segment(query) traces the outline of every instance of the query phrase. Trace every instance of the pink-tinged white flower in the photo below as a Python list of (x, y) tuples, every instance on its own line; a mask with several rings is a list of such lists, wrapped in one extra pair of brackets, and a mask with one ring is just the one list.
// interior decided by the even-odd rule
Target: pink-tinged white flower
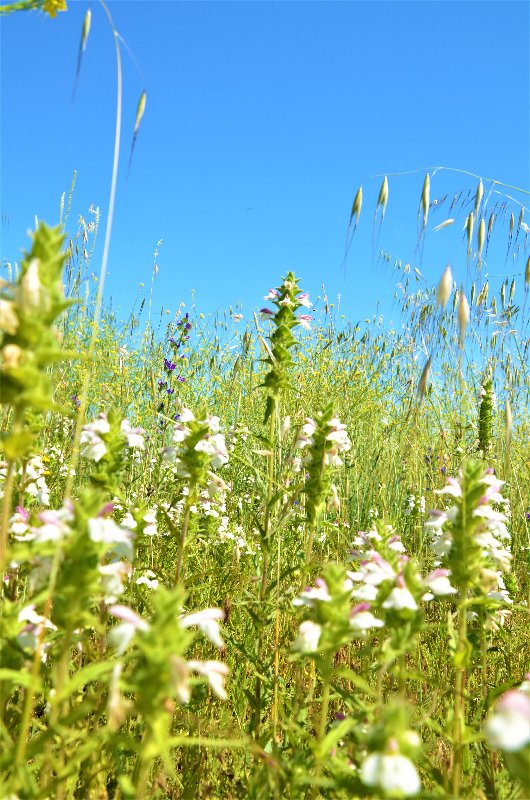
[(119, 604), (109, 606), (108, 610), (110, 614), (122, 621), (110, 631), (108, 637), (109, 642), (115, 646), (119, 655), (123, 654), (127, 648), (135, 633), (139, 631), (147, 631), (149, 627), (148, 623), (144, 620), (130, 608), (127, 606)]
[(297, 317), (297, 318), (300, 324), (305, 330), (309, 330), (311, 329), (311, 325), (309, 324), (315, 319), (311, 316), (306, 314), (302, 314)]
[(123, 555), (132, 561), (133, 554), (132, 535), (130, 530), (119, 527), (112, 519), (104, 518), (88, 519), (88, 529), (90, 539), (94, 542), (101, 542), (108, 545), (118, 556)]
[(179, 656), (174, 655), (170, 658), (171, 678), (173, 688), (180, 702), (185, 704), (188, 703), (191, 697), (191, 687), (189, 682), (190, 674), (189, 664)]
[(21, 506), (17, 506), (15, 513), (10, 519), (10, 531), (16, 538), (26, 533), (29, 529), (28, 520), (29, 522), (29, 512)]
[(490, 716), (485, 724), (485, 736), (490, 747), (496, 748), (509, 752), (516, 752), (530, 743), (530, 696), (525, 692), (518, 689), (514, 689), (505, 693), (496, 703)]
[(40, 281), (39, 270), (40, 263), (38, 258), (34, 258), (30, 262), (26, 271), (21, 280), (20, 289), (20, 301), (23, 306), (28, 309), (39, 310), (45, 292)]
[(225, 615), (223, 610), (216, 608), (209, 608), (204, 610), (185, 615), (179, 619), (180, 625), (185, 628), (197, 625), (201, 631), (214, 645), (220, 649), (224, 646), (220, 631), (219, 620), (224, 619)]
[(50, 499), (49, 487), (47, 485), (44, 477), (40, 477), (33, 481), (26, 486), (25, 491), (26, 495), (34, 498), (39, 505), (49, 505)]
[(280, 306), (288, 307), (292, 307), (295, 305), (293, 301), (287, 296), (286, 295), (283, 299), (278, 302), (279, 307)]
[(35, 604), (31, 604), (26, 606), (18, 613), (18, 622), (27, 622), (35, 626), (40, 626), (52, 630), (57, 630), (57, 627), (49, 620), (35, 611)]
[(351, 594), (353, 599), (365, 602), (372, 602), (376, 600), (378, 592), (378, 588), (371, 584), (360, 583), (362, 584), (358, 588), (353, 590)]
[[(16, 637), (17, 641), (21, 648), (31, 651), (35, 651), (43, 630), (57, 630), (57, 627), (48, 619), (35, 611), (35, 605), (31, 604), (23, 608), (18, 615), (18, 621), (22, 623), (27, 623)], [(42, 661), (46, 660), (44, 649), (42, 655)]]
[(145, 432), (142, 428), (132, 428), (127, 419), (124, 419), (121, 424), (121, 431), (127, 439), (128, 447), (144, 450), (145, 448), (144, 436)]
[(105, 565), (99, 566), (98, 570), (101, 576), (102, 586), (105, 603), (115, 603), (118, 598), (124, 591), (124, 582), (130, 578), (132, 571), (131, 565), (125, 562), (119, 561)]
[(447, 484), (440, 490), (435, 490), (435, 494), (446, 494), (456, 498), (462, 498), (462, 490), (459, 482), (455, 478), (449, 477), (447, 479)]
[(236, 323), (242, 320), (243, 318), (243, 314), (241, 313), (233, 313), (231, 316), (234, 321)]
[(431, 514), (424, 524), (426, 528), (432, 529), (436, 530), (442, 528), (444, 524), (448, 521), (448, 517), (447, 513), (440, 510), (432, 510), (428, 513)]
[(120, 689), (119, 682), (123, 667), (122, 663), (118, 661), (113, 668), (109, 684), (109, 691), (107, 705), (107, 711), (108, 723), (111, 730), (115, 731), (122, 725), (126, 718), (128, 709), (130, 705), (130, 701), (126, 700), (122, 694)]
[(260, 314), (261, 318), (266, 319), (270, 319), (274, 316), (274, 312), (271, 310), (265, 307), (260, 310)]
[(223, 700), (227, 699), (225, 687), (225, 679), (229, 672), (229, 668), (225, 663), (211, 660), (205, 662), (192, 660), (188, 662), (189, 669), (194, 671), (203, 676), (206, 677), (212, 690), (216, 696)]
[(369, 755), (362, 764), (360, 773), (361, 779), (366, 786), (377, 788), (381, 790), (385, 796), (393, 797), (400, 796), (411, 796), (417, 794), (421, 787), (420, 780), (416, 768), (410, 759), (398, 752), (376, 752)]
[(277, 299), (280, 295), (277, 289), (271, 288), (273, 289), (269, 289), (268, 294), (264, 296), (264, 298), (262, 299), (269, 300), (273, 300)]
[(360, 603), (351, 610), (350, 615), (350, 626), (355, 630), (361, 632), (365, 632), (373, 628), (383, 628), (384, 622), (373, 615), (370, 610), (371, 607), (369, 603)]
[(432, 548), (435, 554), (441, 558), (449, 554), (453, 543), (451, 533), (447, 531), (440, 534), (434, 541), (432, 545)]
[(136, 585), (146, 585), (150, 589), (154, 589), (158, 588), (159, 582), (157, 578), (155, 573), (151, 570), (146, 570), (136, 581)]
[(387, 580), (396, 580), (396, 573), (391, 564), (380, 556), (376, 551), (371, 551), (369, 555), (371, 559), (360, 564), (357, 572), (348, 572), (347, 575), (354, 581), (360, 581), (377, 586)]
[(322, 601), (326, 602), (332, 599), (326, 583), (323, 579), (317, 578), (315, 582), (315, 587), (309, 587), (304, 590), (299, 597), (294, 599), (292, 604), (295, 606), (305, 606), (314, 607), (316, 601)]
[(425, 585), (427, 586), (434, 596), (441, 597), (456, 593), (457, 590), (451, 585), (449, 578), (450, 570), (439, 568), (434, 570), (425, 578)]
[(397, 611), (404, 610), (409, 610), (414, 611), (418, 610), (418, 606), (413, 596), (402, 580), (401, 584), (394, 587), (385, 601), (383, 602), (382, 607), (386, 609), (392, 609)]
[(309, 620), (305, 620), (299, 627), (297, 636), (292, 646), (294, 650), (303, 653), (312, 653), (317, 651), (322, 630), (321, 626)]
[(297, 301), (299, 306), (303, 306), (309, 308), (313, 307), (309, 297), (309, 294), (305, 292), (301, 292), (303, 293), (298, 294), (296, 298)]
[(87, 431), (99, 435), (107, 435), (110, 431), (110, 425), (107, 419), (106, 414), (100, 413), (97, 419), (88, 424), (83, 427), (83, 431)]
[(179, 416), (179, 420), (184, 423), (190, 422), (195, 420), (195, 416), (193, 412), (187, 407), (183, 407)]
[(228, 462), (229, 458), (226, 446), (224, 435), (220, 433), (216, 433), (212, 435), (207, 435), (195, 445), (195, 450), (198, 452), (203, 452), (210, 456), (212, 467), (215, 469), (219, 468)]
[(107, 451), (107, 448), (103, 440), (97, 434), (90, 430), (83, 430), (80, 437), (80, 445), (84, 446), (80, 453), (82, 457), (92, 460), (97, 463), (104, 457)]
[(143, 531), (144, 535), (150, 536), (154, 536), (158, 534), (156, 515), (154, 510), (150, 510), (143, 516), (143, 520), (146, 524)]

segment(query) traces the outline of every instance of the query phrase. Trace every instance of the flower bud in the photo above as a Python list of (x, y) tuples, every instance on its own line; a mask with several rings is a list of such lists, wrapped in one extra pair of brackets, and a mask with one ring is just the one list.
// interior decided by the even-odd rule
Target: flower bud
[(10, 301), (0, 299), (0, 330), (11, 335), (15, 334), (19, 324), (18, 318), (14, 309), (14, 304)]
[(23, 355), (22, 349), (17, 344), (9, 344), (4, 347), (0, 353), (3, 362), (2, 366), (4, 369), (9, 368), (15, 368), (19, 366)]

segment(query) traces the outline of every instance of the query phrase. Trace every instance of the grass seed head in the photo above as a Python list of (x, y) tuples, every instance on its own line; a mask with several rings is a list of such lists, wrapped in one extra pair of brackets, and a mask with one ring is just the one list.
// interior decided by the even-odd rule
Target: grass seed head
[(484, 243), (485, 237), (485, 221), (482, 217), (479, 224), (478, 235), (478, 255), (479, 263), (481, 260)]
[(356, 225), (359, 219), (362, 207), (362, 201), (363, 197), (362, 190), (362, 186), (360, 186), (356, 193), (352, 208), (350, 219), (350, 225), (355, 217), (356, 217)]
[(469, 258), (471, 252), (472, 237), (473, 235), (474, 221), (473, 214), (470, 212), (467, 218), (466, 223), (468, 246), (467, 254)]
[(425, 394), (428, 382), (431, 366), (431, 357), (429, 357), (424, 367), (419, 381), (418, 386), (417, 393), (418, 399), (420, 402)]
[(461, 290), (460, 293), (458, 311), (459, 337), (460, 346), (462, 347), (463, 345), (466, 329), (470, 320), (470, 308), (467, 299), (463, 290)]
[(481, 201), (483, 197), (483, 186), (482, 179), (480, 179), (477, 188), (475, 199), (474, 215), (477, 216)]
[(421, 209), (423, 212), (423, 227), (426, 227), (430, 203), (430, 177), (428, 172), (424, 180), (420, 205)]
[(388, 200), (388, 181), (387, 176), (385, 176), (382, 184), (380, 190), (377, 203), (376, 210), (380, 205), (382, 208), (382, 217), (384, 218), (385, 213)]
[(443, 310), (444, 309), (449, 299), (451, 293), (453, 281), (452, 278), (451, 266), (448, 263), (443, 273), (439, 282), (436, 295), (437, 305), (441, 305)]

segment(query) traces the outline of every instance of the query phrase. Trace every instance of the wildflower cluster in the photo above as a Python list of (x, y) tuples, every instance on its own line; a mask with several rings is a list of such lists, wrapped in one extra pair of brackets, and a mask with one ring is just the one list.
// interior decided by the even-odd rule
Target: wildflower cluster
[[(202, 660), (186, 657), (194, 638), (192, 628), (197, 627), (217, 649), (223, 646), (219, 624), (225, 613), (216, 607), (197, 612), (179, 615), (177, 609), (181, 608), (183, 597), (180, 589), (170, 590), (160, 587), (150, 595), (151, 619), (146, 619), (129, 606), (115, 603), (108, 607), (109, 616), (119, 621), (108, 633), (108, 642), (115, 650), (118, 659), (109, 696), (109, 725), (118, 730), (132, 713), (140, 714), (145, 724), (146, 736), (139, 752), (137, 764), (147, 774), (156, 751), (169, 760), (168, 740), (176, 701), (184, 705), (190, 701), (194, 685), (198, 682), (207, 681), (215, 695), (222, 700), (226, 699), (225, 680), (229, 670), (225, 663), (214, 659)], [(133, 708), (129, 697), (134, 697)]]
[(208, 485), (214, 494), (223, 484), (221, 479), (210, 472), (210, 468), (214, 470), (224, 466), (229, 459), (224, 436), (220, 431), (220, 424), (219, 417), (201, 412), (197, 418), (191, 410), (183, 408), (174, 427), (173, 436), (173, 445), (163, 448), (163, 459), (176, 464), (178, 475), (189, 480), (190, 485), (194, 487)]
[(418, 755), (421, 743), (418, 734), (407, 726), (406, 711), (402, 703), (392, 702), (383, 708), (382, 718), (370, 731), (368, 745), (370, 752), (361, 764), (360, 775), (362, 782), (367, 786), (382, 793), (383, 797), (406, 797), (416, 795), (421, 787), (420, 778), (412, 759)]
[(124, 464), (126, 452), (124, 445), (129, 449), (145, 450), (144, 430), (140, 428), (132, 428), (128, 420), (122, 419), (118, 413), (111, 410), (108, 414), (102, 412), (95, 421), (83, 426), (80, 438), (81, 456), (95, 463), (91, 471), (91, 480), (94, 485), (104, 487), (113, 493), (117, 492), (121, 477), (121, 470)]
[(336, 487), (330, 482), (330, 468), (342, 466), (343, 462), (340, 456), (352, 448), (345, 426), (333, 414), (333, 409), (330, 403), (325, 409), (317, 414), (314, 419), (307, 418), (298, 435), (296, 442), (296, 447), (305, 452), (302, 461), (307, 473), (307, 479), (304, 489), (306, 496), (306, 511), (309, 524), (315, 523), (324, 509), (329, 498), (332, 497), (332, 504), (338, 507), (338, 497)]
[(269, 337), (270, 345), (270, 351), (265, 361), (270, 367), (269, 371), (265, 377), (263, 385), (270, 390), (265, 417), (266, 421), (270, 416), (277, 403), (280, 391), (291, 387), (289, 371), (294, 363), (291, 350), (297, 344), (291, 330), (299, 324), (308, 330), (312, 319), (308, 314), (296, 315), (296, 311), (301, 307), (311, 308), (311, 303), (307, 293), (299, 292), (298, 282), (293, 273), (289, 272), (282, 285), (276, 289), (270, 289), (264, 299), (268, 300), (277, 307), (275, 312), (268, 308), (261, 309), (262, 317), (269, 319), (273, 322), (274, 328)]
[(47, 368), (53, 363), (78, 355), (62, 350), (59, 335), (55, 323), (58, 317), (72, 302), (64, 298), (61, 281), (65, 255), (62, 251), (64, 236), (60, 228), (49, 228), (42, 222), (33, 235), (31, 251), (24, 256), (18, 281), (15, 285), (2, 280), (0, 284), (0, 403), (9, 405), (14, 409), (15, 423), (10, 434), (3, 435), (3, 447), (9, 459), (25, 455), (31, 446), (32, 437), (28, 429), (21, 429), (28, 408), (39, 412), (54, 410), (63, 413), (63, 409), (54, 403), (52, 382)]
[[(165, 377), (157, 380), (157, 389), (159, 393), (164, 393), (169, 398), (175, 394), (175, 387), (172, 380), (182, 384), (186, 382), (178, 366), (186, 357), (183, 351), (185, 344), (190, 338), (190, 332), (192, 325), (189, 319), (189, 313), (186, 313), (184, 317), (177, 321), (176, 326), (176, 330), (173, 335), (169, 338), (169, 344), (171, 351), (169, 357), (164, 357), (163, 366)], [(157, 411), (161, 413), (165, 411), (165, 402), (162, 400)]]
[(360, 601), (375, 604), (380, 613), (387, 615), (391, 613), (402, 621), (412, 618), (419, 610), (421, 601), (431, 600), (435, 597), (443, 597), (457, 592), (449, 581), (450, 570), (435, 569), (426, 578), (422, 579), (413, 560), (408, 556), (400, 538), (391, 527), (379, 522), (368, 532), (359, 532), (354, 540), (350, 556), (351, 560), (356, 562), (356, 570), (348, 572), (348, 576), (356, 585), (351, 596)]
[(493, 610), (512, 602), (504, 583), (503, 574), (509, 572), (511, 560), (510, 535), (506, 527), (507, 517), (505, 512), (509, 502), (499, 493), (504, 482), (499, 480), (490, 468), (485, 470), (479, 462), (466, 461), (457, 479), (448, 478), (446, 486), (438, 493), (451, 497), (455, 503), (447, 509), (431, 511), (426, 524), (432, 535), (432, 548), (439, 560), (439, 565), (451, 571), (453, 585), (458, 589), (462, 597), (467, 598), (468, 594), (479, 599), (482, 606), (487, 599), (486, 608)]
[(385, 624), (371, 613), (369, 604), (363, 603), (352, 605), (353, 581), (347, 576), (345, 568), (335, 564), (327, 564), (322, 578), (317, 579), (314, 587), (308, 587), (293, 601), (293, 605), (308, 609), (310, 617), (299, 625), (298, 635), (293, 645), (294, 650), (305, 654), (334, 653), (342, 646), (358, 636), (365, 636), (371, 629), (380, 628)]
[(530, 787), (530, 674), (526, 674), (524, 681), (519, 685), (502, 694), (495, 702), (487, 719), (484, 728), (484, 732), (487, 743), (491, 748), (502, 751), (504, 759), (509, 770), (519, 781), (524, 791), (528, 791)]

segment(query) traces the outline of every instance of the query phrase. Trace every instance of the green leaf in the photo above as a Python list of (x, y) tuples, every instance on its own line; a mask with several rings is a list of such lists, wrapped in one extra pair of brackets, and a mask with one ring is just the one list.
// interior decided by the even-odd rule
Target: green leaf
[(64, 699), (89, 683), (99, 680), (105, 675), (111, 672), (114, 666), (113, 662), (105, 661), (104, 662), (92, 663), (75, 673), (69, 680), (64, 683), (62, 687), (58, 687), (58, 694), (60, 698)]
[(27, 455), (33, 443), (34, 437), (30, 431), (25, 430), (18, 433), (13, 433), (1, 439), (1, 444), (8, 460), (15, 460), (21, 458)]
[(11, 683), (15, 686), (20, 686), (26, 688), (30, 688), (32, 681), (32, 676), (30, 672), (14, 670), (6, 668), (0, 668), (0, 683)]
[(349, 731), (357, 725), (356, 720), (350, 717), (345, 719), (333, 726), (324, 738), (315, 747), (315, 753), (320, 760), (325, 757)]

